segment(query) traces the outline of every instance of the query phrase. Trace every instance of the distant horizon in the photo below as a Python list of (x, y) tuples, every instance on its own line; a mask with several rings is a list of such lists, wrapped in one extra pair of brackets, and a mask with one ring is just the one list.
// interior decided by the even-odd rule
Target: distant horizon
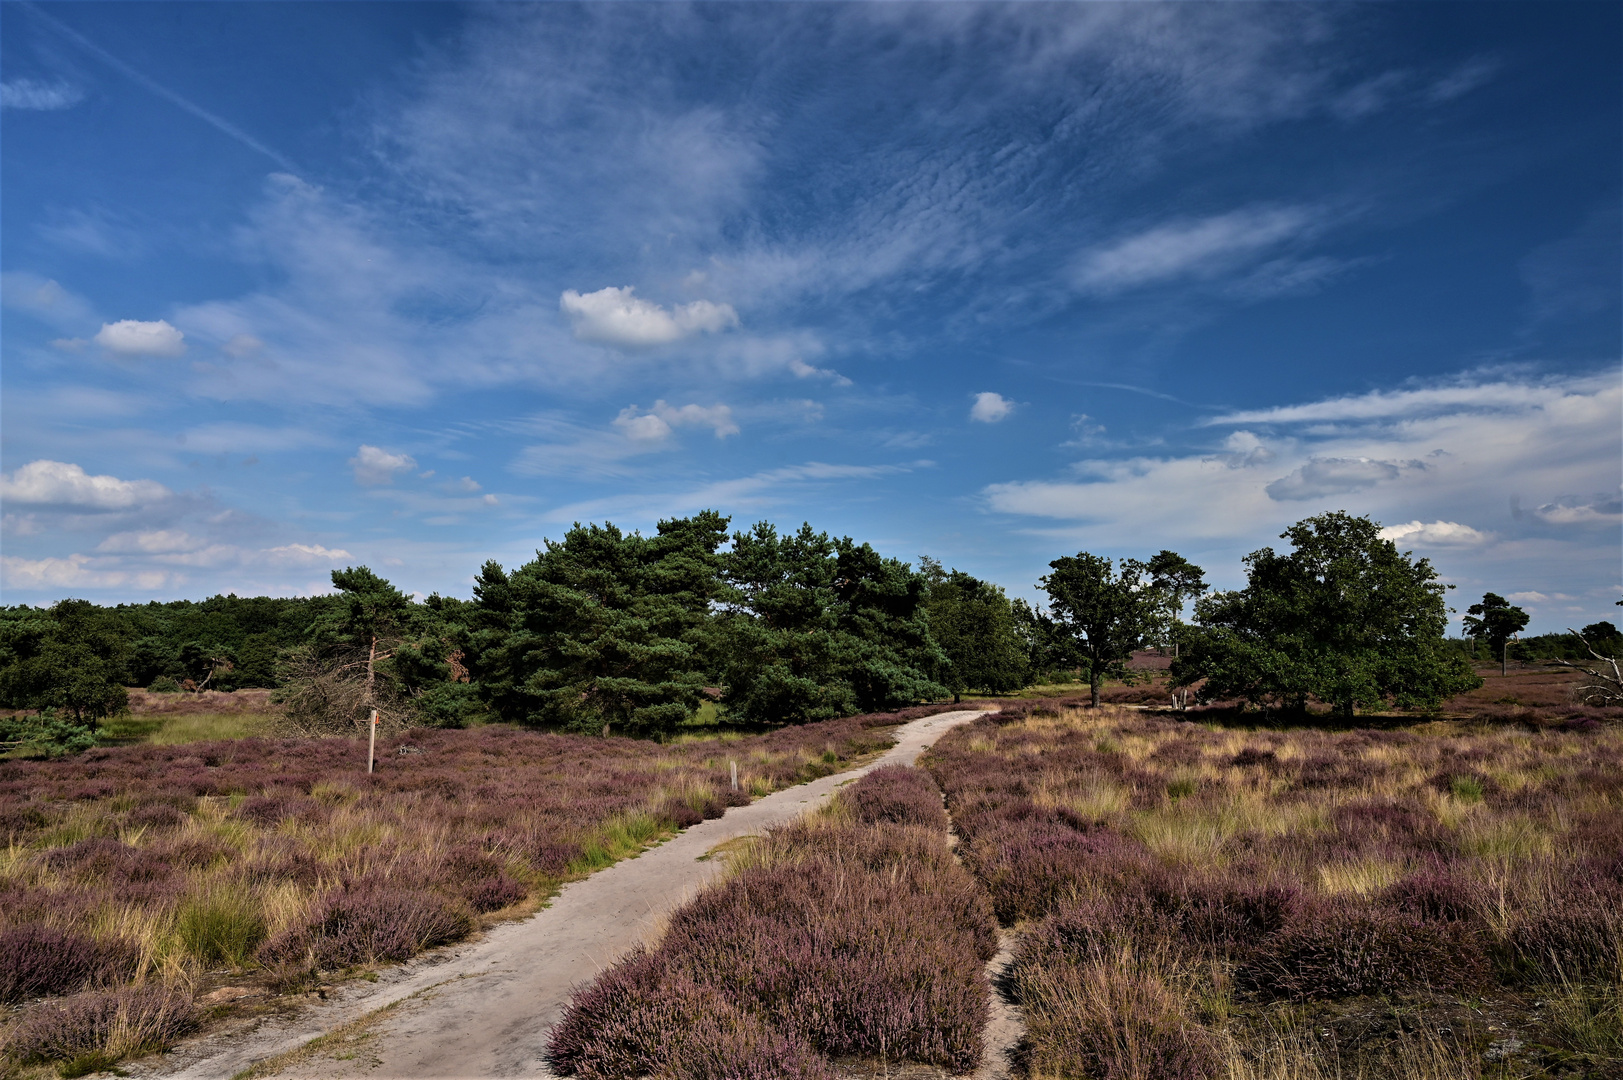
[(1528, 610), (1532, 635), (1618, 619), (1623, 560), (1623, 8), (1618, 5), (922, 4), (179, 4), (0, 4), (0, 301), (0, 601), (39, 606), (72, 596), (102, 603), (326, 592), (331, 569), (362, 563), (417, 595), (467, 596), (484, 560), (519, 566), (578, 519), (638, 530), (701, 510), (849, 536), (912, 564), (927, 555), (1034, 601), (1049, 560), (1085, 550), (1121, 559), (1178, 550), (1218, 589), (1244, 585), (1242, 559), (1297, 521), (1331, 509), (1371, 516), (1451, 584), (1452, 622), (1489, 590)]

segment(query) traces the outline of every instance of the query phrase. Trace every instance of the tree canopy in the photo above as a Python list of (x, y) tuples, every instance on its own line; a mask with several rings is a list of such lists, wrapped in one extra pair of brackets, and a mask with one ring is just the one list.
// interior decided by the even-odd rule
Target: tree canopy
[(1380, 525), (1367, 518), (1334, 511), (1298, 522), (1281, 535), (1293, 548), (1282, 555), (1267, 547), (1245, 557), (1249, 583), (1244, 589), (1207, 596), (1196, 604), (1198, 630), (1189, 649), (1174, 664), (1175, 681), (1184, 686), (1204, 678), (1203, 699), (1237, 698), (1300, 712), (1311, 698), (1328, 703), (1342, 716), (1389, 701), (1401, 707), (1436, 707), (1447, 697), (1481, 685), (1465, 658), (1445, 646), (1445, 591), (1428, 559), (1413, 559), (1379, 536)]
[(1505, 672), (1508, 643), (1512, 637), (1527, 626), (1530, 618), (1526, 612), (1495, 593), (1485, 593), (1480, 603), (1469, 606), (1464, 623), (1465, 634), (1470, 638), (1487, 644), (1491, 655), (1497, 655), (1501, 660), (1501, 674)]
[(928, 587), (925, 605), (930, 632), (947, 658), (936, 678), (957, 697), (968, 690), (994, 694), (1009, 693), (1027, 684), (1031, 674), (1031, 646), (1021, 610), (1009, 600), (1002, 588), (955, 569), (948, 573), (936, 560), (921, 558), (921, 570)]

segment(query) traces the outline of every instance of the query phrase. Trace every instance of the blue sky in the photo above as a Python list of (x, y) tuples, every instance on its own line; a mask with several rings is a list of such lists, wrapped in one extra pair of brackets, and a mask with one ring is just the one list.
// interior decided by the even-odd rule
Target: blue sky
[(7, 603), (321, 592), (331, 567), (364, 561), (409, 591), (466, 595), (483, 560), (519, 563), (578, 519), (638, 528), (701, 509), (849, 534), (909, 560), (924, 553), (1030, 596), (1049, 559), (1083, 549), (1120, 557), (1177, 549), (1226, 588), (1244, 584), (1240, 559), (1298, 519), (1333, 508), (1372, 515), (1458, 587), (1457, 608), (1492, 590), (1522, 601), (1540, 631), (1618, 616), (1623, 437), (1620, 319), (1623, 8), (1615, 4), (792, 5), (28, 4), (0, 4), (0, 203), (3, 592)]

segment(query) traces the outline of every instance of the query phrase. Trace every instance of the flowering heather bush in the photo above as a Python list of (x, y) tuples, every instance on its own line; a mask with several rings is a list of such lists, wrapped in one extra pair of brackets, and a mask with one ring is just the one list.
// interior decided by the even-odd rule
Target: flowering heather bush
[(742, 861), (734, 874), (677, 912), (657, 950), (630, 955), (577, 995), (549, 1042), (549, 1058), (559, 1072), (598, 1080), (644, 1076), (831, 1076), (825, 1055), (881, 1056), (968, 1071), (979, 1062), (989, 994), (983, 966), (997, 950), (996, 930), (988, 904), (971, 877), (953, 861), (938, 791), (917, 769), (887, 768), (871, 773), (839, 795), (827, 814), (777, 830)]
[[(218, 966), (268, 968), (272, 983), (291, 989), (319, 970), (394, 961), (469, 933), (481, 915), (528, 903), (667, 834), (779, 788), (829, 773), (891, 742), (883, 729), (942, 708), (920, 708), (789, 728), (757, 736), (694, 738), (668, 744), (489, 728), (411, 731), (379, 742), (377, 772), (367, 775), (364, 740), (262, 739), (95, 749), (69, 761), (0, 761), (0, 942), (0, 992), (6, 1002)], [(737, 761), (741, 790), (731, 790), (729, 764)], [(717, 1031), (711, 1040), (752, 1035)]]
[(5, 1033), (4, 1056), (19, 1064), (42, 1060), (65, 1062), (64, 1075), (76, 1076), (106, 1068), (124, 1057), (166, 1048), (196, 1027), (196, 1012), (190, 992), (154, 983), (109, 992), (87, 994), (42, 1006), (32, 1011)]
[(37, 923), (30, 923), (0, 931), (0, 1004), (13, 1004), (30, 997), (69, 993), (88, 987), (124, 982), (133, 975), (138, 959), (137, 950), (127, 942), (116, 940), (101, 941)]
[[(1368, 994), (1434, 1004), (1447, 996), (1510, 992), (1556, 1000), (1611, 1000), (1623, 954), (1623, 731), (1549, 729), (1269, 730), (1209, 727), (1109, 709), (1084, 711), (1040, 702), (1018, 714), (985, 718), (944, 735), (921, 761), (945, 790), (965, 863), (987, 887), (1000, 920), (1025, 927), (1011, 976), (1027, 1010), (1033, 1075), (1135, 1076), (1298, 1075), (1267, 1059), (1268, 1023), (1244, 1026), (1235, 1015), (1262, 1015), (1275, 1003), (1334, 1002)], [(1553, 1020), (1533, 1016), (1558, 1044), (1583, 1054), (1612, 1036), (1562, 1044)], [(1345, 1071), (1356, 1075), (1368, 1062), (1349, 1057)], [(1302, 1075), (1320, 1076), (1319, 1065), (1299, 1062)]]

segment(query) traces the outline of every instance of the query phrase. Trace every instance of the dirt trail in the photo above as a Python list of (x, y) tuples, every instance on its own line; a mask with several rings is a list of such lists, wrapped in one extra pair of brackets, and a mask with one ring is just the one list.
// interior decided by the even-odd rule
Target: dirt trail
[(900, 727), (895, 746), (869, 765), (775, 793), (688, 829), (662, 845), (564, 887), (549, 907), (528, 920), (500, 925), (476, 942), (440, 950), (380, 974), (378, 982), (350, 984), (293, 1019), (265, 1022), (251, 1032), (225, 1031), (180, 1048), (142, 1075), (220, 1080), (368, 1017), (364, 1033), (291, 1059), (267, 1075), (293, 1077), (470, 1078), (551, 1076), (542, 1058), (546, 1035), (559, 1018), (575, 986), (586, 981), (638, 943), (656, 937), (665, 917), (723, 870), (723, 861), (700, 859), (716, 845), (784, 823), (825, 802), (837, 787), (882, 764), (909, 764), (945, 730), (983, 714), (968, 710), (934, 715)]

